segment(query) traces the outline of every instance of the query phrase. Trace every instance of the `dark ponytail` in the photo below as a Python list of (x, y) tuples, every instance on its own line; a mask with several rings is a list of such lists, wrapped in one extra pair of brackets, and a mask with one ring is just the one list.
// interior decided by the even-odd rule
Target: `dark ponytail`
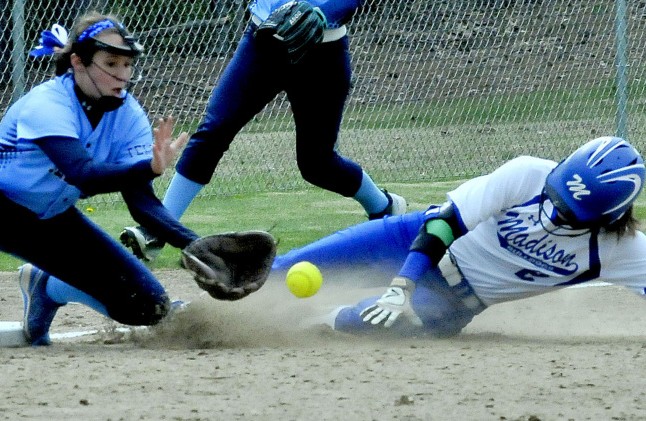
[(57, 53), (56, 57), (55, 66), (55, 75), (60, 76), (68, 72), (71, 67), (71, 59), (72, 51), (62, 51)]

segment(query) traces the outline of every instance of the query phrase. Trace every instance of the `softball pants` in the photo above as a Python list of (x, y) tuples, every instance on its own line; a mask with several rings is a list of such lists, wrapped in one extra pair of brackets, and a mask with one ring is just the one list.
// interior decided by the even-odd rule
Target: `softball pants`
[(297, 64), (289, 64), (286, 58), (268, 48), (260, 48), (253, 36), (255, 25), (251, 24), (245, 31), (231, 60), (226, 67), (212, 92), (203, 120), (189, 142), (178, 162), (176, 169), (183, 176), (194, 182), (205, 185), (209, 182), (220, 160), (239, 131), (258, 113), (281, 92), (285, 91), (291, 107), (296, 129), (296, 154), (298, 167), (304, 179), (314, 185), (347, 197), (355, 196), (361, 184), (363, 170), (358, 164), (338, 154), (335, 148), (346, 100), (350, 89), (351, 72), (348, 39), (344, 37), (338, 40), (318, 45)]
[(40, 269), (89, 295), (104, 305), (110, 317), (120, 323), (131, 325), (151, 325), (160, 321), (167, 313), (170, 307), (170, 301), (163, 287), (148, 268), (100, 228), (73, 207), (60, 214), (48, 219), (39, 219), (34, 213), (10, 200), (0, 193), (0, 219), (5, 221), (0, 239), (0, 250), (31, 263)]

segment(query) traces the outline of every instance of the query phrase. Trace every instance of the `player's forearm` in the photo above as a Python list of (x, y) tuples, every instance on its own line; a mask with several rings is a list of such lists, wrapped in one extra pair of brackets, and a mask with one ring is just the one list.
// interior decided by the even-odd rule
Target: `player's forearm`
[(434, 265), (430, 258), (426, 255), (417, 251), (410, 251), (398, 274), (398, 276), (409, 279), (416, 283), (420, 281)]
[(69, 183), (77, 186), (84, 194), (91, 195), (105, 193), (116, 192), (133, 183), (147, 182), (158, 176), (150, 169), (150, 160), (143, 160), (134, 164), (110, 165), (106, 165), (92, 166), (91, 170), (86, 171), (75, 179), (67, 178)]
[(429, 270), (436, 267), (445, 254), (452, 243), (463, 234), (454, 206), (450, 201), (440, 206), (431, 206), (425, 213), (426, 220), (421, 226), (418, 234), (412, 244), (406, 260), (400, 271), (398, 275), (417, 282), (425, 276)]
[(158, 238), (174, 247), (182, 249), (192, 241), (199, 237), (196, 233), (186, 227), (174, 218), (172, 216), (155, 195), (151, 185), (147, 184), (121, 191), (122, 195), (134, 220), (139, 224), (143, 226)]
[(146, 182), (156, 177), (150, 167), (149, 159), (132, 164), (120, 164), (97, 162), (89, 154), (78, 139), (66, 137), (48, 137), (35, 140), (34, 143), (38, 145), (54, 164), (68, 183), (75, 186), (86, 195), (93, 195), (103, 193), (116, 192), (133, 183)]

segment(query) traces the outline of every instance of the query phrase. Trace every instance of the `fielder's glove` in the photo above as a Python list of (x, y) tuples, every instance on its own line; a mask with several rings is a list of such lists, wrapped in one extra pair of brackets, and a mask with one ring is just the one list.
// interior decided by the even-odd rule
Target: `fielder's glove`
[(270, 45), (274, 45), (285, 53), (292, 64), (299, 62), (312, 47), (322, 42), (324, 29), (328, 26), (325, 16), (318, 7), (313, 7), (305, 1), (290, 1), (273, 11), (267, 19), (259, 25), (254, 34), (258, 42)]
[(185, 268), (192, 272), (199, 287), (206, 291), (214, 298), (221, 300), (238, 300), (258, 290), (266, 281), (276, 254), (276, 243), (274, 239), (269, 233), (262, 231), (246, 231), (207, 236), (198, 239), (190, 243), (182, 252), (182, 263)]
[(422, 322), (413, 309), (410, 304), (410, 299), (415, 287), (414, 282), (409, 279), (402, 277), (395, 277), (384, 295), (373, 305), (363, 310), (360, 314), (364, 322), (374, 325), (382, 324), (387, 328), (393, 325), (400, 315), (405, 316), (414, 326), (422, 326)]

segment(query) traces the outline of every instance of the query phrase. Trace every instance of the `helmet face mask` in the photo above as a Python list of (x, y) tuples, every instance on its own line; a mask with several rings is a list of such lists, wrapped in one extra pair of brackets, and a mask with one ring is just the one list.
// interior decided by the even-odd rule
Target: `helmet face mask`
[(129, 57), (137, 57), (143, 53), (143, 46), (137, 42), (133, 36), (129, 35), (122, 36), (126, 45), (124, 46), (114, 45), (106, 43), (95, 38), (88, 38), (85, 42), (88, 46), (85, 48), (93, 54), (97, 51), (101, 50), (115, 55), (119, 55)]
[[(134, 36), (129, 33), (122, 24), (111, 19), (104, 19), (92, 25), (84, 30), (73, 44), (72, 51), (76, 53), (85, 65), (90, 65), (93, 57), (96, 52), (101, 50), (112, 54), (135, 58), (143, 54), (144, 49)], [(125, 45), (116, 45), (107, 43), (96, 38), (97, 35), (106, 30), (111, 30), (115, 31), (123, 38)]]
[(582, 146), (555, 167), (547, 176), (544, 191), (560, 215), (559, 223), (577, 229), (582, 228), (605, 227), (619, 220), (630, 208), (642, 189), (646, 173), (643, 160), (637, 151), (625, 140), (615, 137), (602, 137), (591, 141)]
[(576, 214), (569, 208), (564, 200), (562, 200), (554, 188), (547, 184), (544, 189), (543, 194), (551, 203), (555, 210), (555, 215), (550, 219), (556, 226), (563, 226), (575, 230), (587, 229), (587, 230), (605, 225), (604, 221), (580, 221)]

